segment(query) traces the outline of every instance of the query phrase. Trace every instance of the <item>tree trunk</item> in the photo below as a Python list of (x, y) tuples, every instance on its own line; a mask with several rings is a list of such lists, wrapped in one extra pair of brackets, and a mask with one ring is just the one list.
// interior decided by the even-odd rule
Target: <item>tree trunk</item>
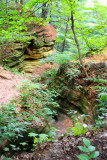
[(15, 0), (16, 5), (18, 2), (18, 0)]
[(23, 5), (23, 0), (20, 0), (20, 4)]
[(52, 13), (52, 9), (51, 8), (53, 0), (50, 0), (49, 9), (50, 7), (49, 12), (50, 18), (49, 23), (51, 24)]
[(46, 20), (48, 12), (48, 4), (49, 3), (45, 2), (42, 7), (42, 11), (41, 18), (44, 18), (42, 19)]
[(74, 14), (71, 10), (71, 23), (72, 23), (71, 27), (74, 37), (75, 42), (77, 47), (79, 58), (79, 60), (81, 64), (83, 70), (87, 78), (89, 78), (88, 74), (86, 70), (83, 62), (81, 56), (81, 52), (80, 45), (78, 39), (76, 35), (75, 29), (74, 25), (75, 27), (74, 20)]
[(6, 14), (8, 14), (8, 0), (6, 0)]
[[(64, 37), (64, 40), (62, 44), (62, 51), (60, 52), (64, 52), (65, 45), (66, 43), (66, 38), (65, 39)], [(67, 33), (68, 31), (68, 26), (69, 18), (68, 18), (65, 30), (65, 31), (65, 38)]]

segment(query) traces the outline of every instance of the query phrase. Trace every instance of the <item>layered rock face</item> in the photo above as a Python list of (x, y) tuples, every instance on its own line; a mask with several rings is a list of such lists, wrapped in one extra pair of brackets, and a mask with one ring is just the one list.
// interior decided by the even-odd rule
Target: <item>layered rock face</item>
[(36, 67), (37, 69), (40, 65), (39, 59), (47, 57), (48, 54), (50, 54), (55, 51), (54, 46), (56, 38), (56, 33), (55, 28), (50, 24), (42, 25), (36, 24), (38, 23), (33, 23), (33, 25), (31, 24), (28, 25), (33, 27), (28, 27), (29, 33), (28, 31), (30, 37), (34, 36), (26, 44), (21, 42), (20, 41), (3, 44), (0, 47), (1, 48), (0, 55), (0, 63), (3, 65), (10, 67), (15, 67), (19, 69), (19, 70), (23, 70), (26, 72), (33, 72)]
[(18, 67), (16, 68), (21, 69), (23, 65), (24, 58), (23, 54), (24, 56), (24, 47), (23, 43), (19, 42), (7, 42), (9, 43), (1, 44), (0, 47), (0, 64), (7, 67)]
[(26, 72), (32, 72), (34, 69), (36, 65), (36, 69), (37, 68), (40, 66), (40, 62), (38, 60), (46, 57), (53, 52), (55, 52), (55, 49), (53, 48), (55, 43), (56, 37), (56, 33), (55, 29), (51, 24), (47, 24), (43, 26), (44, 25), (34, 24), (36, 26), (32, 31), (31, 29), (30, 34), (34, 36), (36, 38), (30, 40), (30, 44), (26, 47), (24, 57), (24, 65), (23, 70)]

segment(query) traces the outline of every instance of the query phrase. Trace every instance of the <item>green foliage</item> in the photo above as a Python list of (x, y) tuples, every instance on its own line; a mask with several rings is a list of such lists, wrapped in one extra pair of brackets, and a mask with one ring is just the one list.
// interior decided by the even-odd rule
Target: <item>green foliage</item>
[(42, 143), (48, 141), (52, 141), (52, 137), (55, 136), (55, 132), (54, 131), (50, 131), (48, 134), (40, 133), (41, 134), (29, 133), (29, 136), (34, 138), (34, 145), (35, 147), (38, 143)]
[[(4, 143), (5, 139), (7, 142), (1, 150), (0, 152), (2, 153), (10, 151), (25, 150), (31, 149), (33, 147), (28, 144), (33, 145), (34, 142), (34, 144), (41, 143), (45, 140), (47, 140), (47, 141), (55, 135), (55, 129), (54, 127), (50, 125), (52, 121), (52, 118), (56, 113), (53, 108), (54, 107), (58, 107), (58, 105), (54, 100), (55, 95), (56, 97), (56, 92), (50, 91), (44, 87), (44, 85), (37, 83), (35, 83), (35, 84), (30, 81), (24, 81), (21, 87), (19, 87), (20, 89), (20, 98), (17, 98), (12, 101), (11, 100), (11, 104), (7, 106), (3, 106), (0, 110), (0, 138), (0, 143)], [(33, 125), (39, 126), (39, 128), (33, 127)], [(37, 143), (36, 142), (36, 138), (38, 139)], [(19, 112), (18, 108), (20, 108)]]
[(96, 99), (98, 102), (97, 106), (96, 107), (96, 113), (97, 113), (96, 115), (98, 116), (95, 117), (96, 127), (98, 127), (98, 128), (106, 126), (107, 122), (106, 120), (107, 114), (107, 89), (106, 84), (107, 86), (107, 80), (105, 79), (100, 79), (94, 78), (93, 81), (98, 83), (100, 85), (98, 85), (90, 88), (95, 88), (98, 93), (98, 98)]
[(12, 160), (12, 158), (9, 158), (3, 155), (2, 154), (0, 158), (2, 159), (0, 160)]
[(72, 52), (66, 51), (62, 53), (60, 52), (56, 52), (51, 55), (50, 55), (46, 58), (43, 60), (40, 61), (43, 63), (56, 63), (60, 65), (65, 64), (68, 62), (70, 62), (68, 61), (73, 59), (72, 55), (74, 54), (70, 53)]
[(107, 122), (105, 122), (107, 121), (103, 122), (105, 118), (106, 120), (107, 114), (107, 87), (103, 87), (99, 86), (100, 89), (99, 90), (101, 93), (98, 94), (99, 98), (99, 99), (96, 100), (100, 103), (96, 106), (98, 106), (97, 109), (96, 114), (97, 112), (98, 118), (97, 120), (96, 118), (96, 123), (97, 127), (101, 127), (106, 125)]
[(0, 109), (0, 118), (1, 116), (0, 121), (1, 121), (0, 124), (0, 130), (1, 128), (0, 133), (1, 137), (0, 138), (0, 143), (5, 139), (11, 140), (9, 139), (13, 138), (14, 140), (14, 137), (19, 137), (21, 136), (20, 132), (23, 131), (25, 131), (26, 127), (26, 125), (30, 124), (26, 122), (20, 122), (20, 117), (16, 116), (18, 113), (18, 111), (17, 111), (15, 106), (11, 105), (6, 106), (2, 107), (2, 109)]
[[(1, 21), (0, 22), (0, 31), (1, 29), (0, 36), (0, 42), (7, 41), (17, 41), (28, 42), (29, 39), (34, 38), (35, 38), (34, 36), (30, 35), (32, 33), (28, 33), (28, 29), (27, 24), (29, 23), (36, 22), (36, 23), (40, 22), (42, 25), (43, 23), (42, 21), (43, 19), (32, 16), (30, 12), (29, 11), (33, 12), (34, 6), (36, 7), (37, 4), (34, 0), (32, 1), (27, 2), (27, 4), (22, 6), (21, 4), (9, 1), (4, 1), (1, 3), (0, 1), (0, 7), (2, 4), (2, 8), (0, 14)], [(45, 3), (42, 1), (38, 3)]]
[(68, 68), (67, 72), (66, 70), (66, 75), (69, 79), (70, 80), (74, 79), (72, 78), (77, 78), (78, 76), (79, 74), (80, 76), (81, 71), (75, 68)]
[(72, 132), (74, 136), (78, 135), (85, 134), (89, 128), (86, 124), (83, 124), (79, 122), (76, 122), (74, 126), (74, 127), (71, 128), (71, 134)]
[(19, 87), (20, 92), (21, 90), (21, 95), (20, 93), (21, 98), (20, 100), (22, 101), (18, 102), (22, 104), (20, 105), (25, 108), (34, 107), (34, 106), (38, 107), (42, 105), (45, 109), (46, 106), (46, 110), (48, 107), (58, 107), (58, 104), (54, 101), (54, 97), (58, 96), (57, 95), (57, 92), (53, 90), (53, 91), (48, 90), (45, 86), (44, 84), (37, 83), (33, 83), (30, 81), (24, 81), (22, 85), (22, 86)]
[[(42, 75), (41, 74), (40, 81), (43, 80), (45, 80), (45, 84), (50, 84), (52, 81), (53, 80), (55, 79), (57, 72), (57, 70), (55, 69), (48, 69), (50, 70), (46, 70)], [(59, 94), (57, 93), (56, 93), (57, 95)]]
[[(16, 141), (14, 140), (17, 140), (22, 137), (23, 137), (22, 132), (25, 132), (26, 130), (26, 128), (30, 123), (26, 121), (22, 122), (21, 119), (21, 118), (18, 114), (20, 113), (16, 110), (18, 109), (13, 105), (9, 105), (7, 106), (3, 106), (0, 110), (0, 142), (1, 144), (5, 142), (6, 139), (7, 141), (7, 143), (4, 149), (4, 151), (9, 151), (12, 147), (14, 151), (15, 150), (20, 150), (20, 148), (15, 147), (13, 148), (11, 144), (10, 147), (8, 143), (12, 143)], [(2, 151), (3, 148), (2, 147), (0, 151)]]
[(81, 154), (77, 156), (80, 160), (89, 160), (93, 158), (95, 158), (99, 156), (99, 151), (95, 151), (96, 148), (95, 147), (91, 145), (90, 140), (86, 139), (88, 138), (83, 138), (83, 140), (84, 146), (78, 146), (79, 149), (83, 152), (85, 152), (85, 154)]

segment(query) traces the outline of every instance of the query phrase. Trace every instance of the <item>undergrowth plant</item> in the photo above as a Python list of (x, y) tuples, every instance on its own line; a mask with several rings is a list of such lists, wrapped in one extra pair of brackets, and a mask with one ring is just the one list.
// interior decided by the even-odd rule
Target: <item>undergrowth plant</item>
[(34, 147), (38, 144), (48, 141), (52, 141), (53, 140), (53, 136), (55, 136), (55, 129), (54, 131), (50, 130), (51, 131), (46, 134), (44, 133), (37, 134), (32, 132), (30, 134), (29, 132), (29, 137), (33, 137), (34, 144), (33, 145)]
[(77, 156), (80, 160), (89, 160), (95, 158), (99, 156), (99, 151), (94, 151), (97, 149), (95, 147), (91, 145), (90, 140), (86, 139), (88, 138), (83, 138), (83, 140), (84, 146), (78, 146), (79, 149), (83, 152), (85, 153), (83, 154), (81, 154)]
[(34, 108), (38, 108), (42, 106), (43, 106), (44, 109), (46, 106), (46, 108), (50, 107), (50, 108), (54, 107), (54, 108), (59, 106), (57, 102), (53, 99), (58, 96), (58, 93), (54, 90), (48, 90), (44, 84), (37, 83), (33, 83), (30, 81), (24, 81), (23, 83), (18, 89), (21, 91), (20, 96), (19, 102), (16, 102), (21, 104), (21, 107), (27, 108), (31, 108), (33, 106)]
[[(52, 138), (55, 134), (55, 129), (51, 124), (53, 117), (56, 113), (55, 108), (59, 106), (58, 105), (56, 101), (55, 103), (54, 97), (58, 94), (54, 91), (49, 91), (44, 85), (36, 83), (35, 84), (30, 81), (24, 81), (22, 85), (19, 87), (20, 93), (20, 97), (17, 98), (12, 101), (11, 100), (11, 104), (7, 106), (3, 106), (0, 110), (0, 144), (4, 144), (1, 149), (0, 153), (3, 153), (20, 150), (30, 150), (33, 148), (33, 144), (41, 143), (42, 141), (52, 139)], [(34, 135), (36, 135), (35, 139)]]
[(85, 134), (89, 128), (89, 126), (85, 124), (79, 123), (81, 122), (76, 122), (74, 126), (74, 128), (73, 126), (70, 130), (70, 134), (71, 132), (74, 136), (78, 135)]
[[(12, 146), (9, 147), (8, 143), (14, 142), (17, 139), (21, 137), (23, 137), (23, 135), (21, 133), (25, 131), (26, 131), (27, 124), (28, 126), (30, 123), (26, 121), (20, 121), (20, 116), (18, 116), (18, 112), (19, 113), (14, 105), (6, 105), (8, 106), (3, 106), (0, 110), (0, 143), (3, 144), (0, 150), (0, 151), (4, 150), (5, 151), (9, 151), (11, 147), (13, 150)], [(16, 150), (20, 150), (20, 148), (16, 148)]]
[(96, 110), (97, 116), (95, 120), (96, 121), (96, 125), (99, 129), (99, 127), (104, 127), (107, 123), (106, 119), (107, 117), (107, 85), (106, 87), (107, 83), (107, 80), (103, 79), (94, 79), (94, 81), (99, 83), (100, 85), (101, 83), (101, 86), (99, 85), (91, 88), (95, 88), (98, 93), (98, 99), (97, 97), (98, 105), (96, 107), (97, 109)]

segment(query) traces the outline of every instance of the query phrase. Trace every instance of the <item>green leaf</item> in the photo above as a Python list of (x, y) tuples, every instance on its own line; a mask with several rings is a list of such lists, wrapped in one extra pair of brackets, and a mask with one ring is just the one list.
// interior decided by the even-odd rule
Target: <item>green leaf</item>
[(23, 146), (27, 145), (27, 143), (25, 142), (21, 142), (23, 143), (19, 143)]
[(41, 140), (45, 140), (48, 139), (48, 135), (46, 134), (40, 134), (39, 137)]
[(95, 158), (99, 156), (99, 151), (95, 151), (96, 152), (92, 152), (90, 155), (90, 158)]
[(35, 133), (34, 133), (29, 133), (30, 138), (31, 137), (35, 137), (39, 135)]
[(83, 146), (78, 146), (79, 149), (84, 152), (89, 152), (89, 149)]
[(90, 152), (91, 152), (95, 151), (95, 147), (94, 146), (90, 146), (88, 147)]
[(34, 141), (34, 143), (38, 143), (39, 139), (40, 138), (35, 138)]
[(4, 147), (4, 151), (9, 151), (9, 148), (6, 147), (5, 149)]
[(83, 138), (84, 145), (85, 144), (88, 148), (90, 145), (90, 140), (86, 139), (88, 138)]
[(85, 154), (81, 154), (77, 156), (80, 160), (89, 160), (91, 158), (87, 155)]

